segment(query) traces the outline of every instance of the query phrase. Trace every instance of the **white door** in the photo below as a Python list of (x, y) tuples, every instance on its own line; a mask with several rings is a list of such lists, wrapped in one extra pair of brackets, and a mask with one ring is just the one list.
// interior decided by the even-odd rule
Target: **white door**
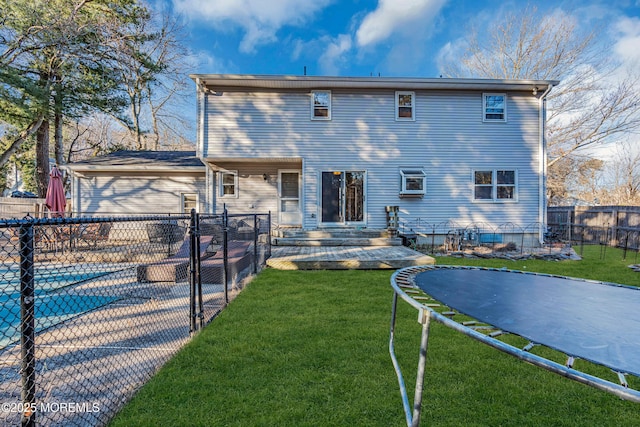
[(301, 171), (297, 170), (279, 170), (279, 185), (278, 193), (279, 197), (279, 225), (302, 226), (301, 193)]

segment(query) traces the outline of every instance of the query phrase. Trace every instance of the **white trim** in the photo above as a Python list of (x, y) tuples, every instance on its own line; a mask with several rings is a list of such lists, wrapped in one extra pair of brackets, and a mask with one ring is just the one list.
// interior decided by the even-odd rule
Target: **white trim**
[[(302, 183), (302, 171), (298, 169), (278, 169), (278, 184), (277, 188), (278, 194), (278, 224), (284, 225), (295, 226), (302, 226), (303, 213), (302, 204), (303, 200), (302, 199), (303, 190)], [(282, 173), (298, 173), (298, 198), (287, 198), (282, 196)], [(283, 221), (282, 209), (282, 201), (291, 201), (294, 200), (298, 200), (299, 219), (298, 221), (292, 222)]]
[[(483, 122), (493, 123), (495, 122), (500, 123), (507, 122), (507, 93), (483, 93), (482, 100), (482, 112)], [(502, 118), (497, 119), (495, 118), (487, 118), (487, 97), (491, 96), (499, 96), (503, 97), (503, 106), (502, 113), (493, 113), (496, 114), (502, 114)]]
[(526, 91), (530, 93), (534, 87), (538, 90), (559, 84), (559, 81), (551, 80), (482, 79), (438, 78), (408, 78), (386, 77), (354, 77), (320, 76), (268, 75), (242, 74), (190, 74), (189, 77), (194, 80), (199, 81), (202, 86), (215, 90), (230, 87), (247, 87), (275, 89), (303, 89), (312, 90), (345, 88), (350, 89), (361, 89), (365, 88), (376, 89), (411, 90), (431, 89), (438, 90), (471, 90), (494, 91)]
[[(310, 114), (311, 120), (318, 121), (326, 121), (331, 120), (332, 111), (332, 94), (330, 90), (312, 90), (310, 98), (310, 105), (311, 109)], [(315, 100), (315, 93), (324, 93), (328, 95), (328, 105), (326, 106), (327, 110), (327, 116), (316, 116), (315, 113), (316, 109)], [(321, 105), (319, 107), (323, 109), (324, 105)]]
[[(238, 188), (239, 176), (237, 170), (221, 170), (217, 172), (218, 178), (218, 196), (221, 198), (238, 198), (239, 189)], [(228, 174), (234, 176), (234, 194), (224, 194), (223, 176)]]
[[(426, 180), (426, 172), (420, 167), (400, 167), (401, 184), (400, 195), (418, 195), (422, 196), (426, 194), (427, 183)], [(406, 187), (406, 178), (414, 178), (422, 179), (422, 190), (408, 190)]]
[(196, 212), (200, 212), (200, 203), (199, 194), (196, 192), (181, 192), (180, 195), (180, 209), (181, 213), (188, 214), (190, 214), (190, 209), (189, 212), (185, 211), (185, 196), (195, 196), (195, 206)]
[[(518, 169), (505, 167), (503, 168), (483, 168), (473, 169), (471, 172), (472, 193), (471, 198), (472, 202), (477, 203), (517, 203), (519, 200)], [(489, 199), (477, 199), (475, 196), (476, 183), (475, 182), (475, 172), (492, 172), (492, 178), (491, 189), (492, 197)], [(497, 188), (500, 186), (512, 186), (510, 185), (498, 185), (497, 180), (497, 171), (509, 171), (514, 172), (514, 182), (513, 186), (514, 190), (514, 198), (497, 198)], [(483, 186), (489, 187), (489, 183)]]
[(199, 78), (196, 79), (197, 95), (196, 100), (198, 109), (196, 143), (196, 154), (198, 157), (202, 157), (204, 150), (205, 129), (205, 125), (206, 109), (207, 99), (206, 92), (202, 89), (204, 85)]
[[(411, 91), (395, 91), (395, 121), (415, 121), (416, 97), (415, 92)], [(399, 97), (402, 95), (411, 95), (411, 106), (410, 104), (411, 112), (411, 117), (401, 117), (399, 113), (402, 106), (399, 103)]]
[(539, 146), (540, 151), (539, 168), (539, 187), (538, 191), (539, 203), (539, 215), (544, 226), (540, 231), (539, 240), (542, 244), (544, 240), (544, 234), (548, 220), (547, 215), (547, 155), (546, 126), (546, 97), (553, 87), (549, 86), (541, 96), (539, 99)]

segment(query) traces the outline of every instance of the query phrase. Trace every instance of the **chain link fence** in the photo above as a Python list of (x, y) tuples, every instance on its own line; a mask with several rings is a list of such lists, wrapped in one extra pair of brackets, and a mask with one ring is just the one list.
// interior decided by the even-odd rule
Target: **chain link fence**
[(84, 426), (104, 425), (134, 393), (202, 327), (210, 321), (242, 288), (243, 278), (258, 271), (270, 255), (270, 215), (223, 216), (200, 216), (194, 212), (190, 215), (113, 218), (81, 218), (0, 220), (0, 422), (4, 425)]
[(496, 225), (483, 222), (465, 223), (450, 221), (431, 223), (420, 218), (405, 220), (400, 218), (399, 235), (404, 239), (406, 244), (422, 251), (433, 254), (471, 251), (477, 255), (482, 255), (481, 250), (506, 254), (507, 257), (527, 256), (532, 254), (544, 257), (550, 254), (562, 258), (562, 253), (558, 254), (556, 249), (572, 246), (580, 255), (585, 245), (601, 245), (603, 258), (607, 247), (621, 247), (623, 259), (632, 258), (637, 261), (640, 248), (640, 227), (600, 226), (562, 222), (545, 225), (541, 223), (534, 223), (523, 225), (510, 222)]

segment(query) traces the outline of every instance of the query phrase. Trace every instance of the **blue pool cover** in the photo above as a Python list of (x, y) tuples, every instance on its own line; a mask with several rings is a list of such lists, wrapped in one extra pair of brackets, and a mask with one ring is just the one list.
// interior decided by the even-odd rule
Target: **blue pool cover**
[[(115, 301), (118, 298), (110, 296), (88, 295), (56, 294), (46, 294), (35, 297), (35, 325), (36, 331), (41, 331), (78, 315), (100, 307)], [(21, 324), (20, 311), (20, 296), (15, 299), (4, 301), (0, 307), (0, 349), (19, 341)]]
[[(34, 269), (35, 302), (35, 327), (37, 332), (41, 331), (78, 315), (98, 308), (117, 300), (116, 296), (80, 294), (75, 294), (72, 289), (74, 285), (108, 274), (115, 269), (93, 269), (89, 271), (84, 271), (74, 266), (53, 266), (53, 267)], [(15, 268), (11, 269), (0, 269), (0, 349), (20, 341), (21, 318), (20, 307), (20, 270)], [(69, 292), (64, 290), (68, 288)]]
[(616, 371), (640, 376), (640, 288), (562, 277), (512, 271), (445, 268), (424, 271), (416, 275), (415, 284), (433, 298), (462, 313), (503, 330), (524, 337), (532, 342), (550, 347), (571, 356), (591, 361), (608, 367)]

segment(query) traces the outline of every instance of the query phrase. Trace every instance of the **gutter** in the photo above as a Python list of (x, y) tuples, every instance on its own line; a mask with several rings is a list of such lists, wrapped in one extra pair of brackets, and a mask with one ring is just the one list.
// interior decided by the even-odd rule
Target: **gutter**
[(558, 82), (546, 80), (483, 79), (437, 78), (410, 78), (311, 76), (263, 75), (219, 74), (192, 74), (188, 76), (196, 83), (199, 91), (206, 94), (222, 95), (224, 89), (232, 90), (242, 88), (256, 88), (270, 90), (288, 89), (293, 90), (326, 89), (383, 89), (406, 90), (489, 90), (530, 91), (535, 87), (542, 87), (555, 84)]

